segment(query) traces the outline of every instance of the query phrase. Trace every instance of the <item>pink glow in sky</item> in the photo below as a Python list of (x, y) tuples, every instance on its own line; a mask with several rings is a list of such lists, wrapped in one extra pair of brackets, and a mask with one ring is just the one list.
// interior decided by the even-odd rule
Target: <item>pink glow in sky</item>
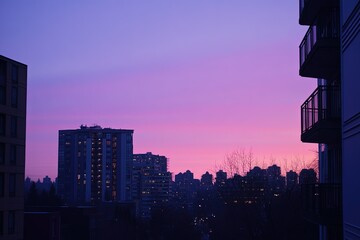
[(297, 25), (298, 2), (285, 0), (273, 4), (268, 0), (243, 1), (130, 1), (89, 1), (83, 2), (65, 1), (59, 2), (41, 1), (27, 2), (13, 1), (0, 3), (0, 17), (1, 23), (0, 54), (28, 64), (28, 96), (26, 162), (26, 175), (36, 179), (48, 175), (53, 178), (57, 175), (57, 141), (59, 129), (76, 129), (82, 124), (98, 124), (104, 127), (134, 129), (134, 153), (152, 152), (170, 158), (169, 170), (175, 173), (189, 169), (198, 177), (207, 170), (214, 171), (216, 163), (221, 162), (225, 155), (236, 149), (251, 149), (259, 162), (284, 164), (284, 158), (290, 162), (299, 157), (306, 162), (313, 161), (316, 145), (300, 143), (300, 105), (315, 88), (316, 82), (309, 79), (301, 79), (298, 75), (298, 46), (306, 30)]

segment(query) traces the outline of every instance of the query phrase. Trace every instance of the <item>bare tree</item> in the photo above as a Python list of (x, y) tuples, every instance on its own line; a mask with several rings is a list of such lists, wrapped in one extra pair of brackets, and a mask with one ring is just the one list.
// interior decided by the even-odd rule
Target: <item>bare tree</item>
[(253, 168), (253, 167), (257, 162), (251, 149), (248, 152), (244, 149), (237, 149), (228, 154), (224, 157), (223, 162), (218, 166), (221, 166), (223, 170), (227, 172), (230, 177), (233, 177), (235, 174), (244, 175)]
[(318, 177), (319, 175), (319, 152), (317, 151), (313, 151), (314, 153), (314, 158), (307, 164), (307, 168), (310, 169), (310, 168), (314, 169)]
[(286, 158), (282, 158), (281, 163), (281, 165), (285, 172), (284, 171), (285, 175), (287, 171), (288, 172), (290, 170), (288, 164), (288, 159)]

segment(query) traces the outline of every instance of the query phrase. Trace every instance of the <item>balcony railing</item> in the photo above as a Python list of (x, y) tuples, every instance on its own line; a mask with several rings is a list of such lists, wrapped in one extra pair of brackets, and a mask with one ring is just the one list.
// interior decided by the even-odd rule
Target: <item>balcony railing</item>
[(319, 183), (317, 184), (304, 184), (301, 186), (302, 198), (303, 209), (306, 217), (313, 222), (327, 224), (341, 223), (342, 209), (342, 190), (340, 184), (324, 183)]
[(303, 65), (307, 57), (313, 48), (317, 40), (317, 28), (314, 24), (313, 26), (310, 26), (307, 32), (300, 45), (300, 67)]
[(301, 106), (301, 137), (303, 142), (327, 143), (336, 141), (340, 132), (341, 105), (340, 90), (338, 86), (319, 86), (308, 98)]
[(338, 8), (339, 6), (339, 0), (299, 0), (299, 23), (302, 25), (309, 25), (313, 24), (315, 18), (320, 17), (319, 16), (321, 9), (327, 8)]
[(334, 17), (329, 20), (326, 24), (322, 24), (314, 25), (310, 26), (301, 43), (299, 47), (300, 63), (300, 75), (305, 77), (328, 78), (333, 75), (334, 70), (339, 71), (340, 49), (339, 26), (338, 15), (334, 13)]
[(313, 49), (316, 43), (322, 40), (335, 39), (339, 39), (339, 34), (338, 27), (336, 26), (328, 27), (330, 26), (321, 27), (315, 25), (311, 26), (310, 26), (307, 32), (300, 45), (300, 67), (304, 63)]
[(300, 6), (299, 4), (300, 13), (299, 11), (299, 16), (301, 16), (306, 5), (307, 6), (311, 0), (300, 0), (299, 2)]

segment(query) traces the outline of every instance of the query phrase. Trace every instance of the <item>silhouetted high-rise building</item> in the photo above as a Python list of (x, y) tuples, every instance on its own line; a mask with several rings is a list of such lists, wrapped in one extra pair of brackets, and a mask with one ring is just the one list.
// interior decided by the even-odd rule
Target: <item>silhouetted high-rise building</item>
[[(321, 1), (317, 0), (299, 0), (300, 4), (300, 10), (299, 23), (302, 25), (309, 25), (308, 30), (305, 35), (299, 46), (300, 54), (300, 68), (299, 72), (301, 76), (315, 78), (317, 79), (317, 87), (304, 102), (301, 107), (301, 141), (309, 143), (317, 143), (319, 151), (319, 183), (309, 184), (302, 186), (302, 192), (307, 194), (303, 198), (307, 204), (308, 208), (308, 216), (313, 216), (311, 221), (319, 223), (320, 239), (339, 239), (342, 235), (342, 217), (341, 194), (342, 172), (342, 157), (341, 124), (342, 112), (341, 96), (340, 92), (343, 87), (341, 69), (344, 69), (345, 65), (341, 66), (341, 54), (340, 41), (341, 37), (340, 18), (340, 0), (334, 0)], [(300, 173), (299, 182), (303, 181)], [(352, 5), (356, 1), (349, 1)], [(354, 104), (353, 100), (348, 104)]]
[(245, 178), (244, 187), (244, 196), (248, 199), (247, 201), (248, 203), (252, 203), (260, 201), (264, 199), (266, 191), (268, 184), (267, 171), (256, 166), (248, 172)]
[(193, 206), (194, 200), (197, 194), (197, 191), (200, 187), (200, 182), (198, 179), (194, 179), (194, 174), (189, 170), (185, 171), (187, 172), (181, 173), (181, 172), (175, 175), (175, 180), (173, 190), (173, 201), (179, 205), (190, 210), (194, 207)]
[(116, 202), (131, 201), (131, 196), (132, 167), (133, 159), (133, 130), (102, 128), (99, 126), (86, 127), (81, 125), (80, 129), (70, 130), (59, 130), (58, 170), (58, 193), (68, 204), (93, 204), (101, 202), (118, 201)]
[(224, 186), (226, 182), (227, 178), (227, 173), (222, 170), (220, 170), (217, 172), (216, 173), (215, 185), (218, 187)]
[(201, 187), (207, 189), (212, 187), (213, 185), (213, 175), (208, 172), (207, 172), (201, 176)]
[(151, 216), (151, 212), (154, 208), (161, 207), (167, 204), (170, 197), (170, 193), (171, 173), (167, 171), (167, 163), (168, 159), (164, 156), (154, 155), (150, 152), (144, 154), (134, 154), (133, 157), (133, 199), (139, 203), (140, 215), (141, 216), (146, 218)]
[(302, 169), (299, 175), (299, 184), (315, 184), (317, 181), (316, 173), (314, 169)]
[(287, 172), (286, 175), (286, 188), (289, 189), (294, 189), (298, 184), (298, 174), (295, 172), (291, 170), (292, 171)]
[(27, 66), (23, 64), (0, 55), (0, 239), (23, 239), (24, 215), (24, 182), (25, 160), (25, 146), (26, 124), (26, 104), (27, 82)]
[(269, 192), (275, 196), (279, 196), (277, 195), (284, 191), (285, 187), (285, 177), (281, 176), (281, 169), (280, 167), (276, 165), (272, 165), (267, 168), (266, 173), (267, 177), (268, 187)]
[(189, 170), (185, 171), (187, 172), (181, 173), (181, 172), (175, 175), (175, 182), (180, 184), (184, 184), (186, 185), (188, 183), (192, 182), (194, 179), (194, 174)]
[(50, 177), (46, 176), (43, 178), (42, 185), (43, 190), (48, 191), (49, 191), (50, 188), (53, 183), (52, 182)]

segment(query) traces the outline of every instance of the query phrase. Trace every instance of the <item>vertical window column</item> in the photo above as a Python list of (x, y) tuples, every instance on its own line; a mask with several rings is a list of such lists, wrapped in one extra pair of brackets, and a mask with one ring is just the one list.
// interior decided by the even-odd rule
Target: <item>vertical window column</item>
[(5, 143), (0, 143), (0, 165), (6, 164), (5, 163)]
[(5, 105), (6, 103), (6, 86), (7, 70), (6, 72), (7, 65), (5, 61), (0, 61), (0, 103), (1, 105)]
[(5, 136), (6, 124), (6, 115), (4, 114), (0, 114), (0, 136)]
[(11, 107), (16, 108), (18, 107), (18, 86), (14, 86), (14, 84), (11, 89)]
[(18, 125), (17, 127), (18, 123), (18, 120), (16, 116), (11, 116), (10, 121), (10, 131), (11, 137), (17, 137), (17, 133)]
[(12, 234), (15, 233), (15, 211), (9, 211), (8, 214), (8, 234)]
[(4, 174), (3, 172), (0, 172), (0, 198), (3, 197), (4, 197), (5, 180)]
[(16, 175), (15, 173), (11, 173), (10, 175), (9, 173), (9, 197), (15, 197), (16, 195)]
[(4, 233), (4, 212), (2, 211), (0, 211), (0, 235), (1, 237)]
[[(10, 165), (16, 165), (17, 159), (17, 146), (13, 144), (11, 144), (10, 147)], [(0, 159), (1, 157), (1, 142), (0, 144)]]

